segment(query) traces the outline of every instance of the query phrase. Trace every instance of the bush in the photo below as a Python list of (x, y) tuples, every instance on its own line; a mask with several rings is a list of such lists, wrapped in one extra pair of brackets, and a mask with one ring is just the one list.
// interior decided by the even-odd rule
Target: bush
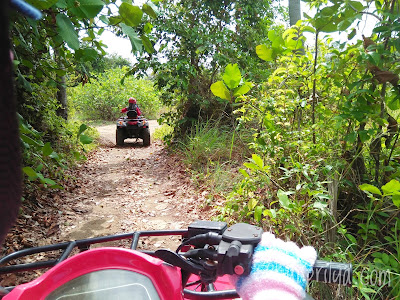
[(107, 70), (103, 73), (98, 75), (97, 79), (93, 79), (89, 82), (82, 86), (73, 87), (68, 89), (68, 98), (71, 115), (86, 120), (115, 120), (121, 115), (120, 110), (128, 105), (128, 101), (129, 97), (135, 97), (144, 115), (148, 118), (152, 119), (157, 118), (161, 105), (159, 100), (157, 91), (153, 88), (153, 83), (147, 79), (135, 79), (132, 77), (126, 77), (122, 85), (121, 80), (127, 71), (126, 67)]

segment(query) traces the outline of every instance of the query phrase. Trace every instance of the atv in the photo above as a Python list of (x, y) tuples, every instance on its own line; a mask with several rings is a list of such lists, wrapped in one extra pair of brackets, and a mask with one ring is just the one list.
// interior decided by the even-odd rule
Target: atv
[(116, 146), (124, 146), (124, 140), (128, 138), (134, 138), (138, 139), (139, 138), (143, 140), (143, 146), (150, 146), (150, 134), (149, 123), (147, 119), (141, 116), (138, 116), (136, 110), (128, 110), (127, 116), (121, 117), (117, 120), (116, 139)]

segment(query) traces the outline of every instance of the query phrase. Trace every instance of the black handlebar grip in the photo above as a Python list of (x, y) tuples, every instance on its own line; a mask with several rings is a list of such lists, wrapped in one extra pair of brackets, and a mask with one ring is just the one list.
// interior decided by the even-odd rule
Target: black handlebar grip
[(308, 279), (321, 282), (338, 284), (350, 286), (352, 285), (352, 264), (332, 262), (327, 261), (317, 260), (313, 266), (313, 270)]

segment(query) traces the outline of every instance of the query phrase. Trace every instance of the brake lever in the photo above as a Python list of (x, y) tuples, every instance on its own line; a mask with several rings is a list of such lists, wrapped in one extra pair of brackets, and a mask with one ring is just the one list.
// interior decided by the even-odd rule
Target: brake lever
[(190, 273), (198, 275), (206, 271), (203, 267), (183, 258), (183, 257), (176, 253), (169, 250), (164, 249), (160, 249), (155, 251), (154, 255), (164, 261), (174, 266), (176, 266)]
[(193, 259), (197, 258), (204, 259), (217, 260), (217, 254), (215, 249), (204, 249), (202, 248), (198, 249), (191, 249), (181, 255), (187, 258), (193, 258)]

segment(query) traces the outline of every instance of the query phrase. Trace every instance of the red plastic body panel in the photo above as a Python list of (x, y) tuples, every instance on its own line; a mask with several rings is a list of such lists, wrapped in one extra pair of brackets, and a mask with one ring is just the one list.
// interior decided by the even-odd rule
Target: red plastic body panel
[(137, 251), (128, 249), (120, 248), (105, 247), (86, 251), (71, 257), (55, 266), (38, 278), (31, 282), (18, 286), (10, 293), (3, 298), (5, 300), (12, 300), (16, 299), (21, 300), (38, 300), (43, 299), (54, 290), (67, 282), (80, 276), (95, 271), (111, 269), (118, 269), (136, 272), (144, 275), (151, 279), (161, 299), (182, 299), (182, 290), (180, 269), (176, 267), (168, 265), (161, 260)]

